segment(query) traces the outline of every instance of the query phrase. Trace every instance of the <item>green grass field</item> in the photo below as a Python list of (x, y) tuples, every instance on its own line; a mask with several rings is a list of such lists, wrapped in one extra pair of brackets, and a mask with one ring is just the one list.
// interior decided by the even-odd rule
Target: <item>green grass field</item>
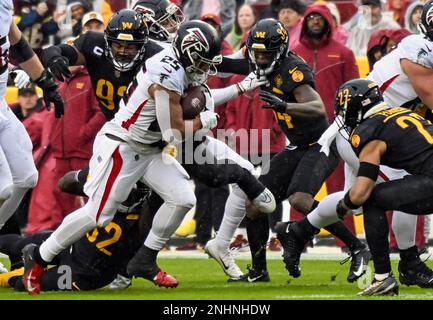
[[(116, 300), (129, 299), (160, 300), (181, 300), (185, 299), (194, 300), (218, 300), (222, 299), (235, 300), (262, 300), (323, 299), (327, 300), (366, 299), (433, 299), (433, 289), (421, 289), (417, 287), (411, 287), (401, 286), (399, 297), (385, 297), (371, 298), (357, 297), (356, 294), (359, 290), (357, 283), (351, 284), (345, 281), (349, 264), (341, 266), (337, 260), (302, 260), (302, 276), (297, 279), (290, 279), (280, 260), (269, 260), (268, 263), (271, 279), (270, 283), (227, 283), (227, 279), (216, 262), (208, 259), (166, 258), (161, 258), (158, 263), (165, 271), (176, 276), (180, 283), (177, 289), (170, 289), (160, 288), (145, 280), (135, 278), (132, 286), (125, 290), (115, 291), (105, 288), (90, 292), (60, 292), (43, 293), (38, 296), (30, 296), (25, 293), (18, 293), (9, 288), (0, 288), (0, 300), (7, 299), (17, 300), (24, 299), (75, 299), (79, 300), (110, 299)], [(238, 260), (239, 265), (244, 268), (248, 260)], [(393, 270), (397, 273), (397, 261), (393, 261)], [(334, 281), (330, 280), (337, 274)], [(431, 268), (433, 263), (429, 262)]]

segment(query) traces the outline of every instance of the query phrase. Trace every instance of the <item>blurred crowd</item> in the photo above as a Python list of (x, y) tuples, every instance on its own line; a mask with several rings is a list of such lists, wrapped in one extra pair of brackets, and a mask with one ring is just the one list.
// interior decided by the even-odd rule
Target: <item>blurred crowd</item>
[[(179, 0), (174, 2), (183, 9), (186, 19), (200, 19), (213, 25), (221, 35), (223, 55), (228, 55), (241, 49), (249, 31), (259, 19), (273, 17), (281, 20), (289, 34), (289, 49), (302, 57), (310, 65), (315, 75), (316, 87), (324, 102), (330, 123), (333, 119), (333, 101), (337, 88), (350, 79), (365, 75), (382, 56), (389, 52), (405, 37), (419, 32), (417, 26), (420, 18), (423, 2), (400, 0), (337, 0), (333, 1), (281, 0)], [(17, 100), (11, 107), (28, 131), (33, 143), (35, 160), (40, 176), (38, 184), (26, 197), (15, 216), (2, 231), (6, 233), (17, 232), (31, 234), (45, 230), (54, 230), (66, 215), (81, 205), (86, 200), (62, 193), (57, 183), (65, 173), (84, 167), (90, 159), (93, 139), (105, 120), (92, 91), (90, 80), (85, 67), (71, 67), (72, 77), (63, 82), (60, 89), (65, 105), (65, 116), (58, 120), (52, 113), (46, 110), (33, 85), (19, 90)], [(88, 30), (101, 32), (114, 11), (131, 6), (134, 0), (14, 0), (15, 10), (15, 21), (37, 55), (43, 48), (55, 44), (68, 42)], [(259, 146), (253, 150), (236, 143), (237, 152), (251, 160), (261, 148), (262, 143), (271, 144), (268, 149), (270, 158), (285, 147), (286, 140), (271, 111), (260, 108), (263, 104), (256, 90), (216, 108), (220, 116), (219, 129), (256, 129), (260, 138), (262, 130), (269, 130), (270, 141), (258, 141)], [(228, 195), (228, 187), (215, 189), (196, 183), (197, 206), (194, 219), (179, 227), (177, 235), (184, 236), (196, 233), (196, 239), (177, 249), (188, 250), (202, 248), (219, 227)], [(344, 177), (343, 168), (341, 164), (339, 168), (328, 180), (323, 191), (330, 193), (343, 189)], [(238, 82), (244, 77), (235, 75), (229, 78), (211, 77), (208, 82), (211, 88), (223, 87)], [(427, 240), (429, 226), (425, 226), (424, 216), (419, 216), (418, 221), (417, 246), (423, 248)], [(244, 231), (240, 229), (232, 247), (239, 249), (247, 244)], [(282, 216), (281, 205), (272, 217), (271, 228)], [(269, 247), (273, 250), (280, 250), (276, 239), (272, 236)], [(345, 222), (355, 232), (353, 217), (347, 217)], [(296, 219), (303, 216), (292, 210), (291, 218)], [(397, 247), (393, 239), (390, 247)]]

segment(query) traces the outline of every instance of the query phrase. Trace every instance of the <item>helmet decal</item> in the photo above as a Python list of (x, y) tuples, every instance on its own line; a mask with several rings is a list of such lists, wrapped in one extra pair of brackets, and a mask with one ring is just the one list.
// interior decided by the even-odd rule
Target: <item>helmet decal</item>
[(196, 51), (202, 51), (206, 52), (209, 51), (209, 44), (202, 32), (199, 28), (191, 28), (186, 30), (188, 34), (186, 35), (182, 41), (181, 45), (181, 49), (182, 53), (183, 53), (187, 52), (190, 48), (194, 47)]

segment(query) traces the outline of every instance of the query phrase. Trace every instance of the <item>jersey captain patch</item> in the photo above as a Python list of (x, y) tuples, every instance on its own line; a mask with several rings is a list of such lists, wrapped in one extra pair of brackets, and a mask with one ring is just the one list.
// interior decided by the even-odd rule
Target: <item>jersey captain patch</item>
[(360, 144), (361, 140), (360, 136), (356, 134), (353, 134), (351, 138), (351, 143), (354, 148), (358, 148)]

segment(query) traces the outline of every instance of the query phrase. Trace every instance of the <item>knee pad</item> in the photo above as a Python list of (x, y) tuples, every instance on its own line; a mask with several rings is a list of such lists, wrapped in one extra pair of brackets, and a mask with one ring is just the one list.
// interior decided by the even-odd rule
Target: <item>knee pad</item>
[(7, 186), (1, 190), (0, 191), (0, 201), (5, 201), (11, 197), (12, 193), (14, 188), (13, 185), (9, 185)]
[(19, 182), (15, 183), (14, 181), (14, 186), (19, 188), (30, 189), (35, 187), (38, 181), (38, 173), (36, 170), (35, 172), (23, 180)]
[(301, 192), (297, 192), (293, 194), (288, 198), (288, 199), (291, 206), (298, 211), (305, 215), (310, 211), (311, 206), (314, 201), (313, 197), (310, 194)]

